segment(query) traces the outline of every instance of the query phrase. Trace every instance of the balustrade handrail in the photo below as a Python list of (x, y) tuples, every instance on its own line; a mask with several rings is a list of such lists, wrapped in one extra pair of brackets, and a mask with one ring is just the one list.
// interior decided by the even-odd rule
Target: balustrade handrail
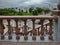
[(40, 19), (54, 19), (55, 16), (51, 16), (42, 15), (38, 16), (0, 16), (0, 20), (1, 18), (6, 19), (8, 18), (9, 19), (33, 19), (31, 18)]

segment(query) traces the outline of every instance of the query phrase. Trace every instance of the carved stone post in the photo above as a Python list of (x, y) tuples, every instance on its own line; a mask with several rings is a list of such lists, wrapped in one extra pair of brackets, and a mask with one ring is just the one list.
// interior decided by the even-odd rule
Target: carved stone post
[(40, 34), (40, 30), (39, 32), (40, 27), (36, 29), (38, 29), (38, 37)]
[(18, 19), (15, 19), (16, 25), (16, 31), (15, 29), (16, 33), (16, 39), (19, 40), (20, 38), (19, 33), (20, 35), (20, 31), (18, 27)]
[(43, 25), (44, 19), (40, 19), (41, 23), (41, 26), (40, 37), (41, 40), (44, 40), (44, 32)]
[(0, 27), (1, 39), (4, 39), (4, 35), (3, 32), (4, 34), (3, 26), (3, 22), (2, 21), (4, 20), (0, 19)]
[(48, 27), (47, 23), (45, 26), (45, 30), (46, 34), (48, 34), (47, 25)]
[(6, 20), (8, 21), (8, 39), (11, 40), (12, 39), (12, 35), (11, 32), (12, 32), (10, 24), (10, 19)]
[(48, 35), (49, 40), (53, 40), (52, 32), (53, 34), (52, 27), (52, 19), (49, 19), (50, 24), (49, 25), (49, 33), (48, 31), (49, 37)]
[(36, 40), (36, 37), (37, 33), (35, 27), (35, 19), (32, 19), (33, 24), (32, 22), (33, 25), (32, 34), (33, 34), (32, 39), (35, 40)]
[(28, 40), (28, 35), (27, 37), (28, 33), (27, 28), (26, 22), (27, 24), (27, 19), (24, 19), (24, 40)]

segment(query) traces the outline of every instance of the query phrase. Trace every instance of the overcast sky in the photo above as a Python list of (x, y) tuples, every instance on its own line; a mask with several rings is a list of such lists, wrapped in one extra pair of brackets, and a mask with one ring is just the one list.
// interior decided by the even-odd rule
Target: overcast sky
[(23, 6), (24, 7), (32, 5), (42, 5), (42, 7), (45, 3), (46, 5), (49, 4), (53, 6), (53, 7), (57, 5), (58, 2), (60, 2), (60, 0), (0, 0), (0, 7), (19, 7)]

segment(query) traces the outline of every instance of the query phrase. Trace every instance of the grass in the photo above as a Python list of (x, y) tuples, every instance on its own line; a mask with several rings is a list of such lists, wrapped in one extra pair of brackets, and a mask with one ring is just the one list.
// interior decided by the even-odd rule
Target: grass
[(3, 16), (33, 16), (31, 14), (24, 12), (20, 13), (13, 13), (3, 14)]
[(25, 12), (21, 13), (24, 15), (22, 16), (33, 16), (30, 14)]

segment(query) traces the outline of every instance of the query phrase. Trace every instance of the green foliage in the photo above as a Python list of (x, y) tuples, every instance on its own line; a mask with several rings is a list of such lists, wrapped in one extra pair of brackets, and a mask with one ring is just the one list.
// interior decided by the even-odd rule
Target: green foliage
[(20, 14), (20, 10), (19, 8), (19, 12)]
[(24, 15), (20, 12), (20, 13), (15, 14), (17, 15), (22, 15), (22, 16)]
[(50, 10), (48, 9), (44, 9), (44, 13), (46, 14), (50, 12)]
[(38, 14), (37, 10), (33, 10), (32, 13), (34, 15), (38, 15)]
[(12, 9), (8, 9), (4, 8), (6, 9), (0, 9), (0, 15), (10, 15), (11, 13), (11, 15), (15, 13), (16, 13), (16, 11)]
[[(25, 16), (24, 15), (28, 16), (32, 14), (27, 13), (27, 10), (26, 12), (22, 12), (24, 11), (19, 9), (19, 12), (18, 12), (13, 8), (7, 8), (9, 9), (5, 8), (4, 9), (0, 9), (0, 15), (10, 16), (14, 15), (15, 16), (19, 16), (17, 15), (21, 16)], [(16, 7), (16, 9), (17, 9), (17, 8)]]
[(37, 6), (36, 10), (37, 9), (38, 14), (41, 14), (43, 10), (42, 8), (38, 8)]
[(29, 8), (29, 10), (30, 14), (34, 15), (43, 14), (43, 12), (46, 14), (50, 12), (51, 11), (47, 8), (48, 9), (43, 9), (38, 7), (36, 8)]
[(24, 12), (23, 11), (23, 16), (33, 16), (31, 14)]
[[(22, 16), (30, 16), (35, 15), (42, 14), (43, 11), (45, 14), (46, 14), (50, 12), (50, 10), (48, 9), (43, 9), (38, 7), (36, 8), (29, 8), (29, 10), (27, 12), (27, 9), (24, 13), (24, 10), (21, 10), (17, 8), (8, 8), (0, 9), (0, 15), (11, 16), (13, 15), (16, 16), (14, 15), (19, 16), (17, 15)], [(14, 10), (17, 9), (19, 11)], [(29, 11), (29, 14), (28, 12)]]
[(33, 8), (29, 8), (29, 12), (32, 13)]
[(20, 11), (23, 12), (23, 10)]

